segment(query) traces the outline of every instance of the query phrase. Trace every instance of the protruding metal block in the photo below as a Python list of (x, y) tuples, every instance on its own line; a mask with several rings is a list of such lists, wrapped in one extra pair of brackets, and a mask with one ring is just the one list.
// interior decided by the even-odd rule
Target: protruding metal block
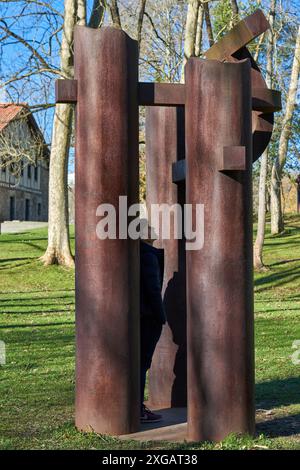
[(65, 79), (60, 79), (55, 81), (55, 95), (56, 103), (76, 103), (77, 101), (77, 80)]
[(246, 150), (244, 146), (228, 146), (223, 148), (222, 161), (218, 171), (240, 171), (246, 169)]
[(282, 110), (281, 93), (277, 90), (270, 89), (266, 88), (254, 88), (252, 91), (252, 109), (258, 111), (266, 113), (271, 113)]

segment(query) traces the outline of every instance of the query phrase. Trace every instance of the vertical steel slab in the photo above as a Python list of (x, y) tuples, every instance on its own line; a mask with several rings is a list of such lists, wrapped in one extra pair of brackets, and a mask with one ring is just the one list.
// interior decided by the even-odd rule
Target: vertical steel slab
[[(167, 323), (163, 329), (162, 335), (155, 352), (149, 376), (149, 406), (156, 408), (166, 408), (180, 406), (186, 406), (186, 303), (185, 260), (184, 241), (172, 239), (155, 241), (155, 246), (165, 249), (165, 262), (163, 294), (167, 318)], [(183, 183), (177, 185), (172, 182), (172, 163), (184, 158), (185, 148), (184, 125), (184, 107), (146, 107), (146, 156), (147, 178), (147, 205), (149, 209), (152, 204), (184, 204), (185, 188)]]
[[(198, 441), (219, 441), (231, 432), (254, 433), (254, 370), (253, 319), (251, 170), (252, 166), (251, 131), (251, 78), (249, 60), (238, 63), (224, 63), (216, 61), (190, 59), (186, 66), (186, 129), (187, 161), (186, 202), (194, 205), (198, 203), (204, 204), (204, 246), (200, 251), (187, 251), (187, 295), (188, 389), (188, 439)], [(244, 156), (239, 147), (246, 146), (246, 169), (225, 169), (230, 146), (237, 162), (238, 155)], [(227, 146), (225, 158), (222, 151)]]
[(114, 205), (118, 219), (119, 194), (128, 196), (128, 204), (138, 202), (138, 109), (137, 94), (138, 72), (137, 43), (129, 38), (124, 32), (113, 28), (92, 29), (78, 26), (75, 33), (75, 77), (78, 82), (76, 116), (76, 290), (76, 426), (82, 430), (115, 435), (137, 431), (139, 425), (139, 243), (123, 239), (97, 239), (96, 226), (100, 219), (96, 214), (97, 207), (103, 202)]

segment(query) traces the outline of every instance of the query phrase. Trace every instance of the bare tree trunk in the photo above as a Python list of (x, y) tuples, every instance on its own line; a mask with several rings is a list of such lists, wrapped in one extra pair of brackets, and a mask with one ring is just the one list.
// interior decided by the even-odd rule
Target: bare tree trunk
[(84, 26), (86, 25), (86, 0), (77, 0), (77, 24)]
[(234, 15), (236, 17), (234, 22), (237, 22), (237, 18), (239, 15), (239, 8), (236, 0), (230, 0), (232, 12)]
[(206, 27), (209, 42), (210, 48), (214, 43), (213, 31), (210, 17), (209, 6), (209, 5), (206, 1), (203, 5), (204, 10)]
[(187, 14), (185, 31), (184, 52), (184, 56), (182, 68), (181, 78), (181, 82), (184, 82), (184, 67), (189, 57), (195, 56), (195, 49), (197, 28), (197, 24), (200, 1), (198, 0), (189, 0)]
[[(264, 270), (266, 268), (263, 262), (263, 248), (265, 236), (266, 208), (266, 187), (268, 163), (268, 149), (266, 149), (261, 158), (259, 186), (259, 196), (258, 217), (257, 234), (254, 246), (254, 268), (258, 270)], [(273, 74), (274, 37), (274, 29), (276, 5), (276, 0), (271, 0), (270, 13), (269, 17), (270, 29), (268, 32), (267, 53), (267, 59), (266, 82), (269, 88), (272, 88)]]
[[(68, 160), (73, 110), (72, 105), (64, 104), (56, 104), (53, 126), (49, 175), (49, 210), (48, 243), (47, 250), (41, 258), (45, 265), (54, 264), (59, 264), (70, 267), (74, 265), (74, 261), (70, 250), (69, 233), (68, 206), (67, 188)], [(63, 76), (67, 78), (73, 78), (73, 38), (77, 15), (76, 6), (76, 0), (65, 0), (64, 5), (65, 10), (61, 49), (61, 71)]]
[(198, 57), (201, 55), (202, 47), (203, 27), (204, 13), (203, 4), (201, 3), (199, 7), (198, 15), (197, 28), (195, 46), (195, 56)]
[(104, 0), (94, 0), (91, 15), (88, 24), (89, 27), (97, 29), (101, 27), (103, 20), (105, 9), (104, 4)]
[(118, 4), (117, 0), (111, 0), (109, 7), (113, 24), (113, 26), (117, 28), (122, 29), (121, 21), (119, 11)]
[(140, 49), (142, 36), (142, 30), (144, 17), (146, 5), (146, 1), (148, 0), (141, 0), (141, 4), (139, 13), (138, 17), (137, 34), (138, 47), (140, 51)]
[(295, 108), (299, 74), (300, 62), (300, 25), (299, 27), (296, 42), (293, 62), (290, 82), (286, 104), (285, 114), (283, 120), (281, 133), (279, 143), (278, 155), (276, 158), (272, 168), (271, 181), (271, 234), (278, 234), (284, 230), (284, 222), (281, 204), (281, 181), (283, 168), (286, 161), (289, 139), (290, 138), (293, 113)]

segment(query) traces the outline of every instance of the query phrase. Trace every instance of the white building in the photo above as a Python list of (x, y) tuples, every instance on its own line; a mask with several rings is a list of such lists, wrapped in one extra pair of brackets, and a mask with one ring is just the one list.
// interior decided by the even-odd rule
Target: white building
[[(49, 152), (46, 146), (40, 130), (35, 120), (28, 107), (24, 104), (18, 104), (6, 103), (0, 105), (0, 157), (2, 161), (0, 162), (0, 221), (13, 220), (47, 221), (48, 217), (48, 189), (49, 167)], [(9, 165), (5, 165), (3, 161), (9, 159), (10, 162), (14, 160), (14, 154), (19, 162), (19, 176), (14, 176), (12, 168), (13, 162)], [(27, 147), (30, 151), (30, 163), (25, 154)], [(24, 152), (24, 158), (22, 158), (22, 152)]]

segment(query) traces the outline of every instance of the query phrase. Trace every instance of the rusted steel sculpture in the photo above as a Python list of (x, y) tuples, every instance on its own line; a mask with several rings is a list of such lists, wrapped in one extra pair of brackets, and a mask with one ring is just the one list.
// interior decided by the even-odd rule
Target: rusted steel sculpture
[(203, 249), (185, 253), (184, 240), (158, 240), (159, 245), (165, 247), (166, 259), (164, 295), (168, 321), (155, 356), (150, 377), (150, 401), (154, 406), (185, 406), (187, 394), (189, 440), (220, 440), (231, 432), (254, 433), (254, 394), (251, 167), (269, 143), (273, 126), (273, 113), (280, 108), (280, 94), (268, 89), (254, 60), (245, 46), (269, 27), (262, 12), (258, 10), (242, 21), (206, 52), (205, 59), (192, 58), (187, 61), (185, 85), (138, 83), (137, 44), (122, 31), (111, 28), (96, 30), (78, 26), (75, 33), (75, 80), (59, 80), (56, 84), (56, 102), (76, 103), (76, 422), (77, 428), (115, 435), (137, 431), (139, 426), (139, 268), (138, 243), (129, 239), (99, 240), (96, 235), (97, 207), (102, 203), (111, 203), (118, 209), (119, 196), (128, 195), (128, 205), (138, 201), (138, 105), (147, 106), (146, 121), (147, 183), (148, 203), (205, 204), (205, 236)]
[[(165, 249), (165, 271), (163, 291), (164, 301), (168, 322), (163, 329), (162, 335), (155, 352), (149, 377), (149, 406), (157, 409), (186, 406), (186, 302), (185, 245), (184, 240), (177, 240), (173, 238), (169, 240), (159, 240), (155, 245)], [(184, 204), (185, 198), (185, 188), (182, 183), (177, 185), (172, 183), (172, 172), (173, 164), (183, 159), (185, 155), (184, 122), (184, 107), (158, 107), (147, 107), (146, 114), (146, 149), (147, 203), (150, 208), (152, 204)]]

